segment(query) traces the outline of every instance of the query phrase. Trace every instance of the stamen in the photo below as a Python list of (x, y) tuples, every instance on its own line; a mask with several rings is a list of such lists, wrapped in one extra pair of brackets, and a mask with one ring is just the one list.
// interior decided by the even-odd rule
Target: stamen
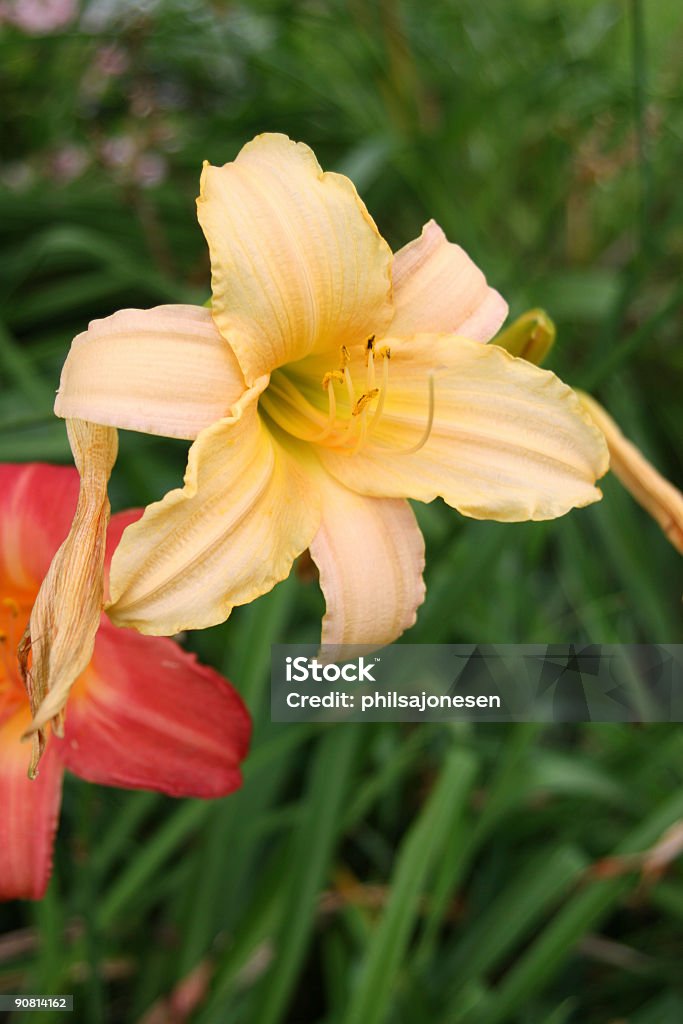
[(347, 366), (344, 371), (345, 382), (347, 387), (347, 391), (351, 408), (355, 406), (356, 402), (355, 391), (349, 368)]
[[(366, 380), (364, 389), (357, 398), (350, 367), (351, 353), (346, 344), (340, 347), (340, 367), (326, 372), (320, 382), (328, 397), (327, 416), (320, 408), (315, 397), (307, 399), (296, 383), (283, 374), (276, 373), (260, 399), (263, 409), (284, 430), (303, 441), (318, 444), (327, 441), (334, 449), (353, 456), (362, 448), (396, 454), (415, 454), (427, 443), (433, 428), (435, 412), (435, 373), (428, 374), (428, 408), (426, 425), (418, 441), (413, 445), (404, 449), (397, 448), (390, 444), (372, 441), (372, 435), (384, 412), (389, 388), (391, 350), (388, 345), (377, 346), (374, 334), (365, 343)], [(338, 410), (336, 385), (345, 385), (347, 402)], [(381, 381), (377, 381), (377, 358), (382, 362)]]
[(333, 371), (329, 371), (325, 373), (322, 379), (322, 385), (323, 389), (327, 390), (331, 382), (344, 383), (344, 370), (335, 370)]
[[(279, 377), (271, 380), (269, 386), (260, 397), (260, 402), (264, 409), (279, 426), (289, 433), (303, 441), (315, 442), (327, 433), (330, 428), (330, 418), (304, 400), (299, 390), (284, 377)], [(314, 422), (318, 426), (318, 430), (310, 431), (291, 423), (291, 419), (283, 413), (282, 405), (291, 407), (300, 415)], [(328, 389), (328, 396), (333, 393), (333, 389)]]
[(368, 368), (367, 379), (367, 384), (369, 391), (375, 388), (376, 381), (375, 374), (375, 363), (374, 354), (371, 350), (368, 354), (368, 359), (367, 364)]
[(434, 374), (432, 371), (428, 377), (429, 399), (429, 405), (427, 422), (422, 435), (416, 444), (406, 449), (397, 449), (390, 446), (378, 442), (370, 446), (374, 449), (401, 455), (415, 454), (427, 443), (433, 427), (435, 408), (435, 393)]
[(355, 455), (365, 444), (367, 437), (367, 409), (364, 407), (360, 413), (360, 426), (358, 439), (352, 449), (350, 450), (349, 455)]
[(337, 378), (335, 375), (340, 371), (333, 371), (330, 375), (327, 384), (323, 381), (323, 385), (327, 391), (329, 404), (328, 415), (328, 421), (327, 426), (316, 440), (319, 442), (327, 438), (334, 428), (336, 417), (336, 397), (333, 384)]
[[(351, 411), (355, 408), (356, 404), (355, 390), (348, 365), (344, 370), (344, 374)], [(355, 431), (356, 421), (352, 415), (348, 421), (346, 428), (342, 436), (337, 443), (341, 447), (346, 446), (351, 440)]]
[(434, 374), (430, 373), (428, 378), (429, 396), (429, 405), (428, 418), (426, 426), (422, 436), (418, 442), (410, 448), (403, 450), (401, 454), (413, 454), (419, 451), (427, 442), (431, 433), (433, 425), (435, 408), (435, 393)]
[(366, 408), (374, 399), (379, 393), (379, 388), (373, 388), (372, 390), (361, 395), (353, 407), (352, 412), (352, 416), (357, 416), (366, 409)]
[(383, 360), (382, 365), (382, 381), (380, 397), (370, 425), (370, 430), (372, 430), (378, 421), (383, 411), (386, 395), (388, 390), (389, 374), (390, 349), (386, 346), (378, 351)]

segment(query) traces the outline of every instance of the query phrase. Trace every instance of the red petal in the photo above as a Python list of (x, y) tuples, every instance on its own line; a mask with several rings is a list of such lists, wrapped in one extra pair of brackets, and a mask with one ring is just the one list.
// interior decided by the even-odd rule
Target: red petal
[(0, 900), (23, 898), (28, 899), (39, 899), (44, 895), (51, 872), (53, 843), (58, 820), (61, 797), (62, 770), (54, 740), (50, 739), (40, 765), (39, 775), (35, 781), (30, 781), (27, 776), (31, 747), (30, 743), (21, 743), (20, 738), (30, 722), (30, 714), (27, 707), (4, 721), (0, 728)]
[(158, 790), (173, 796), (214, 797), (222, 796), (241, 786), (240, 762), (247, 754), (251, 727), (248, 712), (236, 691), (217, 672), (201, 665), (170, 639), (144, 636), (131, 630), (115, 627), (103, 617), (91, 665), (72, 691), (67, 711), (65, 737), (59, 751), (66, 766), (78, 775), (90, 781), (117, 786)]
[(35, 595), (57, 549), (68, 534), (76, 507), (79, 489), (79, 475), (75, 468), (59, 467), (36, 463), (22, 465), (0, 464), (0, 580), (5, 591)]
[[(77, 504), (79, 489), (79, 477), (76, 468), (55, 466), (39, 463), (18, 464), (0, 463), (0, 579), (4, 589), (30, 593), (33, 597), (46, 573), (54, 554), (69, 532)], [(132, 509), (112, 515), (108, 530), (105, 561), (107, 575), (112, 555), (119, 543), (124, 529), (141, 517), (144, 509)]]
[(109, 601), (109, 573), (112, 556), (121, 540), (122, 535), (127, 526), (137, 521), (142, 516), (144, 509), (138, 508), (119, 512), (111, 517), (108, 528), (106, 542), (104, 567), (105, 589), (105, 599)]

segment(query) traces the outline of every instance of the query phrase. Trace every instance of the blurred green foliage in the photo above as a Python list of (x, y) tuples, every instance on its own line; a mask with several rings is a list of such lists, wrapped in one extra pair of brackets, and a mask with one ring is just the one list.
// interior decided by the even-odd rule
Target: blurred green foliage
[[(0, 459), (69, 461), (65, 432), (50, 412), (60, 368), (73, 335), (121, 306), (206, 299), (209, 285), (208, 256), (193, 210), (202, 159), (222, 164), (258, 131), (281, 130), (312, 145), (324, 166), (352, 175), (384, 235), (398, 248), (432, 216), (468, 250), (510, 302), (513, 315), (541, 304), (557, 322), (560, 335), (549, 364), (569, 382), (591, 388), (661, 470), (680, 482), (683, 257), (681, 10), (667, 0), (490, 0), (371, 0), (255, 0), (249, 3), (88, 1), (66, 26), (37, 35), (10, 24), (0, 28), (0, 184)], [(680, 966), (683, 883), (680, 866), (645, 884), (634, 869), (604, 878), (590, 867), (599, 858), (647, 849), (683, 814), (683, 737), (678, 727), (274, 726), (268, 712), (269, 641), (316, 640), (323, 603), (316, 587), (293, 576), (269, 595), (186, 642), (237, 682), (253, 712), (257, 730), (242, 792), (209, 804), (99, 789), (69, 779), (52, 888), (43, 904), (1, 908), (0, 991), (75, 991), (74, 1024), (162, 1020), (251, 1024), (504, 1024), (678, 1024), (683, 1018)], [(680, 563), (656, 526), (609, 477), (603, 503), (548, 524), (469, 523), (440, 505), (417, 509), (428, 544), (428, 598), (409, 637), (412, 642), (680, 641)], [(124, 434), (112, 488), (114, 508), (147, 503), (180, 481), (187, 446)], [(184, 1017), (164, 1002), (192, 971), (197, 1006)]]

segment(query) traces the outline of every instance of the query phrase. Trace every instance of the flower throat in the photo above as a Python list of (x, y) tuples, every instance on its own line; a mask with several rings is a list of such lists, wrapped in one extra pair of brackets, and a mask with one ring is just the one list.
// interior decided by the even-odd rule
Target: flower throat
[[(384, 412), (386, 399), (389, 392), (391, 352), (390, 346), (376, 347), (375, 336), (371, 335), (365, 344), (365, 380), (363, 389), (359, 394), (351, 374), (351, 353), (345, 344), (340, 348), (339, 366), (325, 372), (320, 383), (323, 392), (327, 394), (328, 408), (327, 413), (305, 397), (300, 387), (290, 379), (286, 369), (276, 370), (260, 400), (261, 408), (280, 427), (299, 440), (336, 449), (342, 454), (353, 455), (361, 451), (380, 451), (398, 454), (414, 454), (425, 445), (431, 433), (434, 417), (435, 392), (433, 372), (428, 375), (428, 409), (426, 425), (416, 443), (407, 448), (398, 448), (373, 440), (373, 434)], [(347, 401), (342, 405), (334, 388), (339, 388)]]

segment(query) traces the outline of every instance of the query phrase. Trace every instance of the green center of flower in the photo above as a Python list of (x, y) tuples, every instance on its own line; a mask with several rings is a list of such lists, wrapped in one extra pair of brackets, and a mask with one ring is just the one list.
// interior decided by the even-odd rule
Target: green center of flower
[(417, 442), (409, 448), (398, 448), (376, 441), (375, 435), (385, 409), (389, 388), (391, 353), (389, 346), (376, 347), (375, 336), (371, 334), (364, 347), (364, 381), (362, 389), (357, 385), (363, 376), (363, 362), (361, 356), (353, 360), (347, 346), (341, 347), (338, 367), (324, 371), (322, 377), (309, 366), (298, 364), (276, 370), (260, 400), (262, 410), (283, 430), (302, 441), (331, 448), (342, 454), (353, 455), (362, 450), (385, 451), (408, 454), (418, 451), (427, 441), (432, 429), (434, 414), (434, 375), (428, 377), (429, 401), (426, 427)]

